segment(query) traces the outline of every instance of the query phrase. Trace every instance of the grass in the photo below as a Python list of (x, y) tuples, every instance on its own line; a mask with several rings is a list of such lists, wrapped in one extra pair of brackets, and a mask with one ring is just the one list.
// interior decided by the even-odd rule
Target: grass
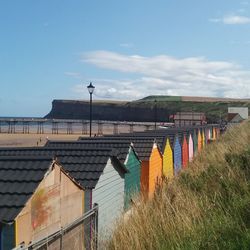
[(245, 123), (230, 130), (215, 143), (207, 146), (195, 159), (189, 166), (188, 170), (182, 171), (180, 175), (170, 182), (165, 181), (162, 188), (151, 201), (142, 201), (138, 207), (134, 208), (131, 217), (125, 221), (120, 222), (111, 240), (106, 244), (105, 248), (110, 249), (250, 249), (250, 122)]

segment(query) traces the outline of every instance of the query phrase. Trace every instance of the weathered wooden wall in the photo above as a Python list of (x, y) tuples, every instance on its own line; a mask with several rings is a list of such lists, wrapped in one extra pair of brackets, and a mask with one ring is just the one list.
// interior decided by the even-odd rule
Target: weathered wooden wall
[(29, 243), (29, 242), (43, 238), (51, 234), (80, 217), (84, 211), (84, 191), (77, 186), (66, 174), (62, 172), (59, 166), (55, 165), (53, 169), (41, 182), (35, 192), (26, 204), (15, 220), (16, 226), (16, 244), (18, 245), (22, 242)]
[(116, 170), (112, 164), (111, 159), (109, 159), (105, 168), (97, 184), (97, 185), (93, 191), (93, 204), (97, 203), (99, 207), (98, 226), (98, 231), (100, 238), (100, 240), (104, 238), (109, 236), (112, 232), (116, 220), (117, 220), (124, 210), (124, 176)]

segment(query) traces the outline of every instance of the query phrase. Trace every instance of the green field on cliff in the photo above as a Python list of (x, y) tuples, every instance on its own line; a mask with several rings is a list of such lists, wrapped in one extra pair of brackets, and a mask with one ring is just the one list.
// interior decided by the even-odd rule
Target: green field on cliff
[(135, 101), (133, 101), (126, 105), (153, 108), (156, 103), (158, 109), (162, 108), (168, 110), (168, 114), (174, 114), (177, 112), (201, 112), (205, 113), (208, 121), (208, 123), (217, 123), (221, 120), (227, 120), (228, 107), (248, 107), (250, 111), (250, 99), (241, 100), (241, 99), (214, 98), (204, 97), (193, 97), (171, 96), (149, 96), (142, 99)]
[(151, 201), (141, 201), (139, 205), (133, 209), (132, 214), (125, 220), (119, 223), (113, 236), (106, 246), (107, 249), (201, 249), (250, 249), (250, 122), (247, 121), (239, 126), (230, 129), (217, 141), (207, 146), (201, 153), (197, 155), (192, 163), (176, 177), (171, 181), (165, 181), (163, 186)]

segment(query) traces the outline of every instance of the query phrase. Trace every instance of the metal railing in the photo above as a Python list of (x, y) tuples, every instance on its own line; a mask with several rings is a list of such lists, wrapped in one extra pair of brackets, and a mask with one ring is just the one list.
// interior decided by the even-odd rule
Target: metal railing
[(99, 205), (95, 204), (94, 208), (85, 213), (84, 215), (76, 220), (70, 224), (62, 228), (56, 232), (39, 240), (30, 243), (29, 245), (25, 246), (21, 244), (13, 250), (59, 250), (78, 249), (79, 250), (83, 249), (96, 250), (98, 247), (98, 206)]

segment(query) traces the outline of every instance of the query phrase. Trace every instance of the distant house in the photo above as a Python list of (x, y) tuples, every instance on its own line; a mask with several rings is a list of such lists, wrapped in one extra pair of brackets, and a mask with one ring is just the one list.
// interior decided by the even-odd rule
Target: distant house
[(199, 125), (203, 125), (206, 124), (206, 118), (205, 113), (193, 112), (177, 112), (175, 115), (171, 116), (173, 120), (176, 127), (189, 126)]
[(230, 124), (234, 124), (241, 123), (243, 120), (244, 122), (244, 120), (240, 114), (238, 113), (228, 113), (228, 123)]
[[(245, 120), (248, 119), (249, 114), (248, 111), (248, 107), (228, 107), (228, 115), (231, 116), (227, 118), (231, 118), (230, 121), (233, 117), (233, 114), (239, 114), (241, 118)], [(237, 117), (236, 119), (238, 119)]]
[(227, 122), (229, 126), (232, 125), (238, 124), (247, 119), (248, 119), (248, 107), (228, 107), (228, 113)]
[[(57, 161), (53, 160), (52, 157), (30, 156), (0, 156), (0, 250), (8, 250), (20, 245), (21, 243), (26, 245), (32, 242), (36, 241), (54, 233), (82, 216), (84, 212), (84, 191), (79, 184), (74, 181)], [(84, 249), (82, 242), (79, 244), (78, 249)]]

